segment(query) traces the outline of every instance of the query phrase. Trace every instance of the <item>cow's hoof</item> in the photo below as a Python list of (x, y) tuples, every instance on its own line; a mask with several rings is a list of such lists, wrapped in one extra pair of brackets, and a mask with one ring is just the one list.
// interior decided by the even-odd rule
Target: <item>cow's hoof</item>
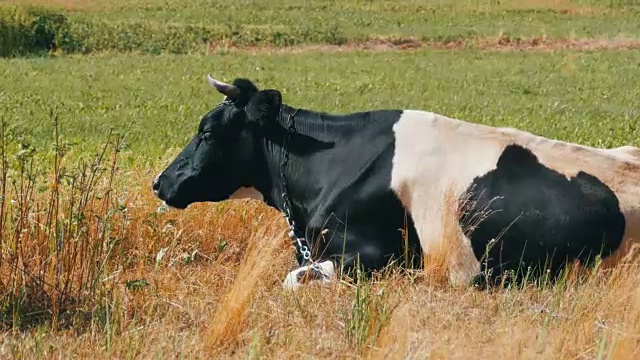
[(326, 261), (321, 263), (317, 263), (299, 268), (289, 273), (286, 277), (283, 283), (283, 288), (290, 290), (296, 290), (303, 284), (315, 282), (319, 282), (323, 284), (329, 283), (335, 274), (334, 264), (330, 261)]

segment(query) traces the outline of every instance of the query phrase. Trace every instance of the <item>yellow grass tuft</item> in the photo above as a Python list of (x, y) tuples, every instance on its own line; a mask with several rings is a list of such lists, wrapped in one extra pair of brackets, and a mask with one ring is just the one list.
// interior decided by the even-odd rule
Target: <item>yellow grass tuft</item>
[(387, 325), (383, 328), (375, 346), (371, 350), (367, 359), (374, 360), (383, 360), (381, 359), (397, 360), (406, 358), (409, 346), (409, 332), (406, 331), (406, 324), (412, 321), (409, 314), (410, 306), (407, 302), (397, 307), (394, 311)]
[(235, 279), (211, 318), (203, 339), (209, 352), (215, 353), (226, 347), (237, 345), (239, 336), (248, 329), (246, 323), (248, 312), (260, 284), (265, 281), (266, 274), (274, 270), (274, 252), (282, 247), (282, 239), (286, 233), (276, 231), (276, 226), (272, 225), (266, 226), (252, 236), (245, 256), (241, 264)]
[[(456, 197), (452, 187), (448, 187), (443, 196), (443, 207), (442, 216), (440, 220), (443, 225), (442, 238), (441, 246), (437, 249), (429, 254), (425, 255), (425, 276), (429, 278), (432, 282), (443, 285), (448, 284), (453, 280), (460, 282), (477, 270), (471, 265), (476, 263), (474, 255), (469, 246), (463, 243), (464, 235), (458, 220), (462, 212), (466, 210), (468, 203), (465, 198), (459, 202)], [(463, 225), (466, 227), (471, 227), (477, 225), (483, 218), (487, 214), (478, 214), (471, 218), (471, 223)]]

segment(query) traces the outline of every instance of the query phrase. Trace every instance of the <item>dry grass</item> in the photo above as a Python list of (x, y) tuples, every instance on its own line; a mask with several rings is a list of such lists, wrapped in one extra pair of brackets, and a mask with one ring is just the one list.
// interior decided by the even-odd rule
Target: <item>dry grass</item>
[(388, 323), (382, 330), (381, 334), (374, 346), (371, 347), (368, 358), (371, 359), (404, 359), (408, 353), (409, 341), (409, 332), (405, 331), (406, 324), (410, 322), (409, 312), (410, 304), (404, 303), (397, 308), (394, 312)]
[(586, 15), (593, 14), (601, 11), (601, 9), (595, 8), (590, 6), (586, 6), (575, 1), (565, 0), (512, 0), (508, 1), (502, 1), (498, 7), (506, 9), (513, 9), (520, 10), (524, 9), (547, 10), (553, 10), (562, 13), (566, 13)]
[(237, 276), (216, 310), (205, 335), (205, 346), (211, 352), (215, 353), (225, 348), (234, 346), (244, 331), (249, 308), (259, 285), (263, 283), (264, 279), (274, 267), (274, 253), (276, 249), (281, 248), (279, 240), (283, 237), (284, 233), (278, 232), (276, 226), (270, 226), (264, 228), (253, 236), (248, 251), (239, 268)]
[[(292, 251), (283, 235), (286, 226), (276, 212), (252, 201), (235, 201), (222, 205), (200, 204), (183, 211), (156, 212), (158, 203), (145, 185), (123, 194), (129, 217), (125, 238), (107, 266), (111, 270), (103, 276), (110, 288), (69, 325), (52, 332), (48, 323), (37, 324), (14, 330), (8, 328), (1, 334), (0, 356), (18, 358), (73, 356), (84, 358), (170, 358), (181, 356), (188, 358), (354, 358), (397, 359), (409, 357), (468, 358), (470, 354), (478, 358), (603, 358), (626, 359), (640, 356), (640, 264), (634, 263), (618, 267), (611, 273), (599, 272), (586, 279), (571, 277), (564, 283), (548, 287), (484, 291), (451, 287), (430, 276), (392, 272), (374, 281), (353, 285), (337, 283), (326, 287), (311, 285), (293, 293), (282, 290), (280, 282), (295, 264)], [(151, 172), (134, 177), (134, 183), (148, 184)], [(136, 279), (144, 279), (148, 285), (131, 286)]]

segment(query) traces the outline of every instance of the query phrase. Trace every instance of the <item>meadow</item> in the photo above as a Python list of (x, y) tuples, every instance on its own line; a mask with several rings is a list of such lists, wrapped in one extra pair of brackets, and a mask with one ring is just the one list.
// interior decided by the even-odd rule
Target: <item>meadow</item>
[(518, 128), (549, 137), (599, 147), (640, 146), (640, 6), (633, 1), (612, 0), (322, 1), (164, 1), (0, 0), (0, 272), (0, 358), (468, 358), (631, 359), (640, 355), (640, 262), (625, 263), (611, 271), (596, 270), (584, 276), (571, 275), (557, 284), (535, 284), (517, 288), (484, 291), (450, 287), (439, 274), (391, 269), (370, 280), (306, 287), (294, 293), (282, 291), (281, 280), (297, 264), (287, 238), (285, 221), (276, 211), (251, 199), (214, 204), (197, 204), (183, 211), (165, 209), (150, 191), (151, 180), (171, 160), (195, 132), (201, 116), (222, 99), (205, 81), (206, 72), (226, 82), (242, 76), (253, 80), (262, 88), (279, 88), (287, 105), (339, 113), (375, 108), (408, 108), (428, 110), (473, 122)]

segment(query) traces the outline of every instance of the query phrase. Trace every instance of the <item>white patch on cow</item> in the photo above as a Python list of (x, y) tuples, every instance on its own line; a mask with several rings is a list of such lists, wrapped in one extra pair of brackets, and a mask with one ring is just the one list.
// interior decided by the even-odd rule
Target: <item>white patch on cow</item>
[(640, 162), (640, 149), (632, 146), (623, 146), (619, 147), (610, 149), (603, 149), (603, 151), (617, 156), (626, 161), (631, 162)]
[(264, 197), (263, 194), (253, 187), (239, 187), (241, 188), (237, 189), (234, 193), (229, 196), (229, 199), (254, 199), (262, 201), (264, 201)]
[[(302, 284), (298, 282), (298, 274), (307, 270), (312, 266), (310, 265), (301, 267), (289, 273), (285, 278), (283, 282), (283, 287), (288, 290), (295, 290), (299, 288)], [(335, 276), (335, 269), (333, 261), (325, 261), (317, 264), (322, 271), (324, 275), (323, 279), (319, 280), (314, 280), (310, 282), (315, 282), (319, 281), (323, 284), (329, 283)]]
[(640, 241), (640, 149), (628, 146), (612, 149), (601, 149), (549, 139), (526, 132), (510, 128), (499, 128), (467, 122), (424, 111), (405, 110), (393, 128), (396, 142), (390, 185), (402, 202), (411, 212), (425, 255), (436, 254), (443, 250), (443, 244), (462, 244), (460, 251), (448, 261), (451, 280), (456, 283), (465, 283), (479, 267), (474, 256), (469, 256), (471, 249), (469, 240), (460, 233), (456, 234), (446, 225), (458, 222), (447, 219), (453, 212), (447, 210), (445, 194), (452, 191), (455, 199), (459, 199), (475, 178), (495, 169), (499, 157), (506, 146), (515, 143), (531, 150), (542, 164), (570, 178), (582, 171), (595, 176), (612, 189), (618, 198), (621, 210), (627, 222), (622, 253), (629, 247), (631, 240)]
[(458, 283), (474, 276), (480, 266), (474, 256), (467, 256), (472, 253), (470, 242), (458, 231), (452, 231), (451, 224), (457, 224), (457, 220), (445, 219), (452, 212), (446, 207), (456, 204), (447, 204), (445, 197), (448, 192), (453, 192), (453, 199), (458, 199), (476, 177), (495, 169), (497, 160), (506, 144), (491, 128), (482, 125), (468, 126), (464, 122), (451, 119), (429, 112), (406, 110), (393, 128), (396, 139), (396, 143), (391, 180), (391, 187), (412, 214), (421, 245), (426, 255), (446, 254), (443, 244), (456, 244), (460, 245), (448, 261), (451, 281)]

